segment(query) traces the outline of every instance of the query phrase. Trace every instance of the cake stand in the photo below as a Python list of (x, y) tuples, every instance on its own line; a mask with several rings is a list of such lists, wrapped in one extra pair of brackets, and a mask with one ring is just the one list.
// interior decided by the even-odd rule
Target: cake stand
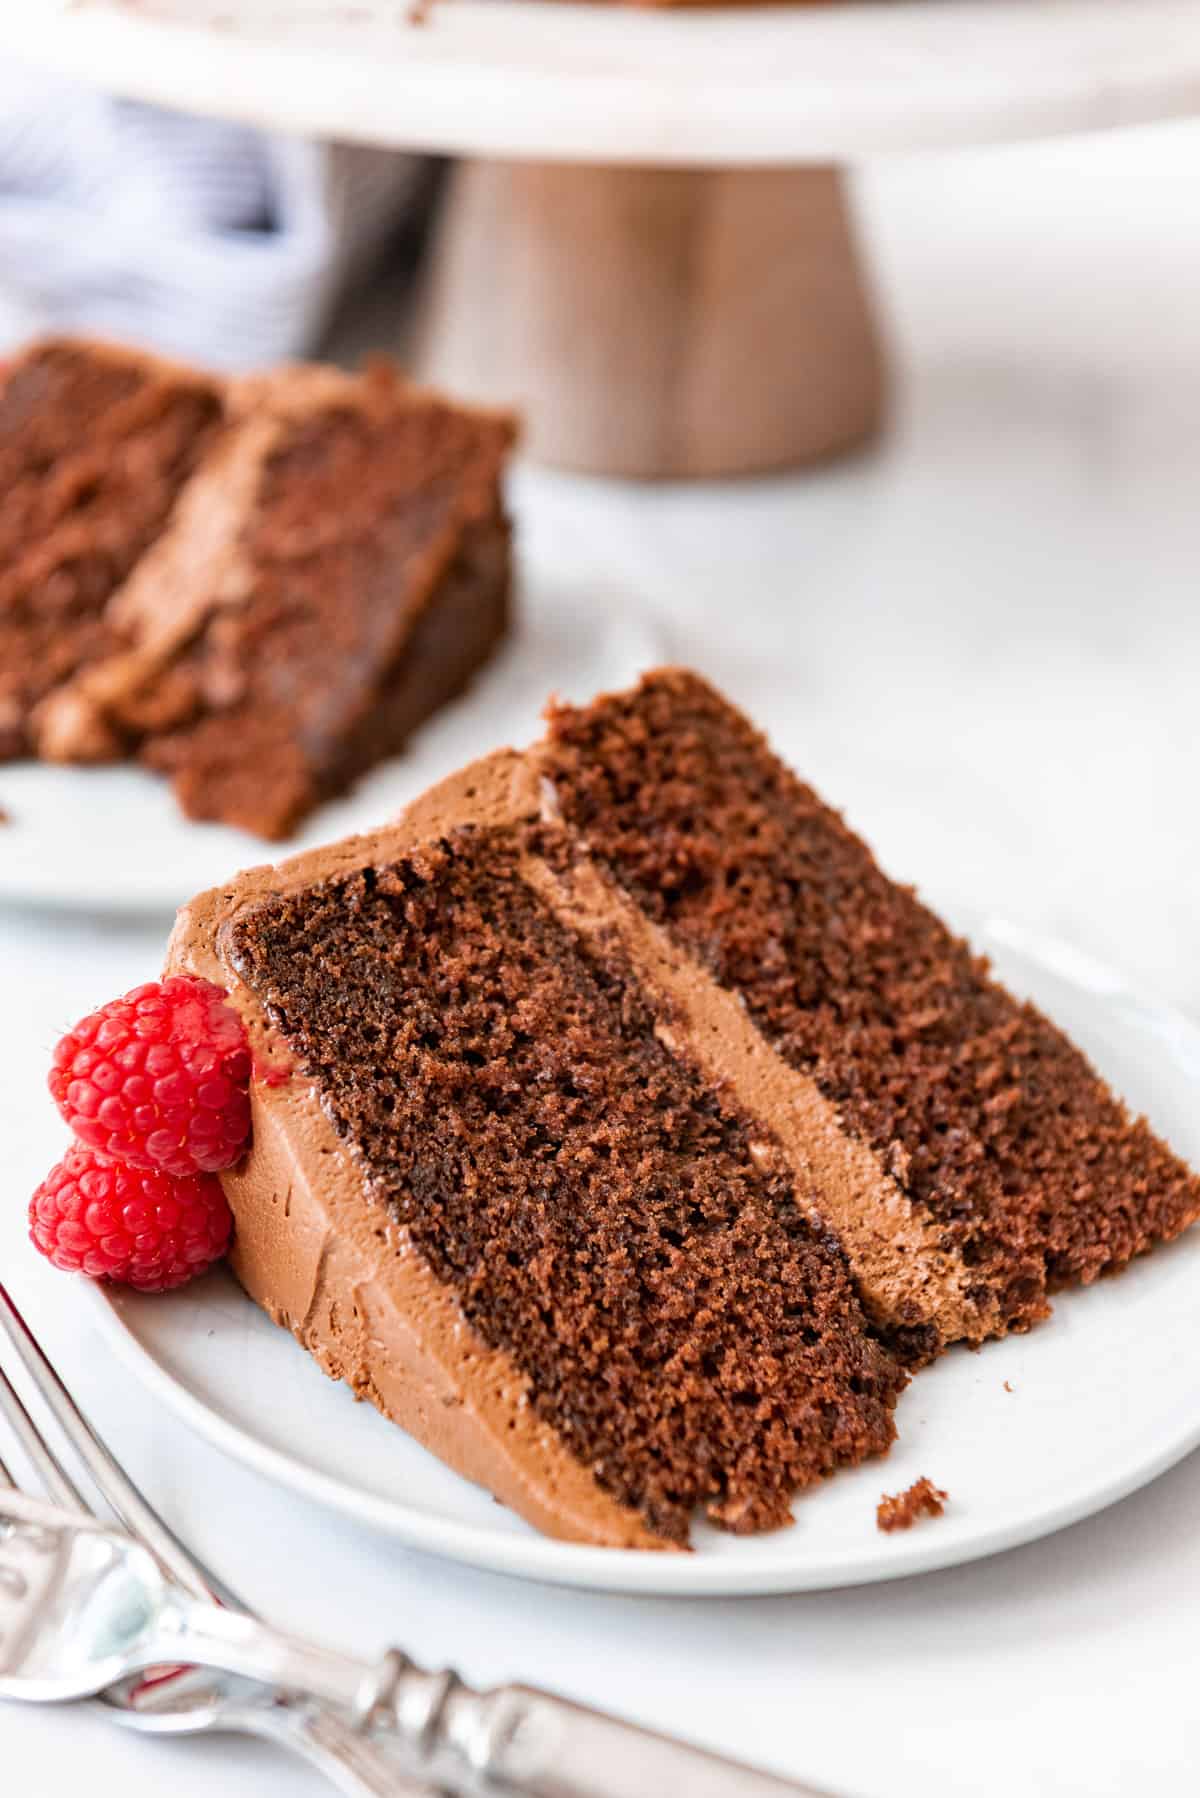
[(413, 317), (413, 361), (421, 374), (470, 397), (523, 408), (533, 455), (564, 467), (635, 476), (724, 474), (817, 461), (869, 439), (883, 419), (885, 384), (880, 332), (848, 209), (845, 169), (877, 153), (1001, 141), (1144, 122), (1200, 112), (1200, 0), (848, 0), (847, 4), (652, 10), (561, 0), (437, 0), (422, 17), (420, 0), (46, 0), (37, 8), (0, 8), (0, 48), (128, 95), (286, 130), (458, 156)]

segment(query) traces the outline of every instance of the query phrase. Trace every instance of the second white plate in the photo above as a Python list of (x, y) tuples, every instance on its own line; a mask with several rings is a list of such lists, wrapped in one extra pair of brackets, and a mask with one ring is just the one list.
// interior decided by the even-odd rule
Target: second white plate
[[(787, 1592), (888, 1579), (967, 1561), (1035, 1539), (1093, 1513), (1138, 1488), (1200, 1444), (1200, 1361), (1195, 1352), (1195, 1321), (1200, 1295), (1199, 1230), (1110, 1280), (1060, 1298), (1053, 1320), (1026, 1337), (1015, 1337), (973, 1354), (955, 1350), (914, 1380), (897, 1409), (899, 1440), (888, 1457), (837, 1477), (796, 1503), (794, 1528), (747, 1540), (698, 1529), (695, 1554), (677, 1556), (586, 1548), (542, 1538), (333, 1382), (221, 1272), (174, 1296), (153, 1299), (90, 1286), (106, 1335), (153, 1393), (219, 1447), (295, 1491), (424, 1549), (480, 1567), (580, 1587), (682, 1595)], [(1035, 999), (1073, 1035), (1110, 1079), (1195, 1164), (1200, 1163), (1200, 1028), (1128, 991), (1117, 978), (1067, 949), (994, 922), (970, 933), (1012, 989)], [(946, 1516), (890, 1538), (877, 1533), (874, 1513), (881, 1493), (901, 1491), (922, 1474), (950, 1492)]]

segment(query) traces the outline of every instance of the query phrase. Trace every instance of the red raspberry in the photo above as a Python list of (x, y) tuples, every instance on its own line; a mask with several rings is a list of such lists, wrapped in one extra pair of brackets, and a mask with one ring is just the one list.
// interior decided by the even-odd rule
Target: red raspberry
[(193, 976), (180, 975), (140, 987), (85, 1018), (56, 1045), (49, 1080), (50, 1091), (71, 1129), (81, 1141), (114, 1160), (179, 1176), (229, 1167), (239, 1158), (250, 1134), (249, 1096), (250, 1057), (241, 1020), (215, 985)]
[(232, 1216), (217, 1178), (207, 1173), (178, 1177), (110, 1162), (90, 1148), (74, 1144), (34, 1193), (29, 1208), (30, 1235), (36, 1247), (58, 1268), (127, 1284), (148, 1293), (169, 1290), (203, 1273), (226, 1252), (232, 1228)]

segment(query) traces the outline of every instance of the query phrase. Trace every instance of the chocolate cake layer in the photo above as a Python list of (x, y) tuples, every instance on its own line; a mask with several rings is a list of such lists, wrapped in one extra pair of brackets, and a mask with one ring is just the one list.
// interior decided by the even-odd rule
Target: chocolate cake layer
[(402, 1224), (475, 1330), (528, 1377), (530, 1402), (595, 1479), (664, 1540), (682, 1542), (698, 1504), (723, 1526), (745, 1532), (786, 1522), (792, 1495), (829, 1471), (887, 1447), (903, 1373), (868, 1333), (839, 1248), (762, 1134), (662, 1039), (661, 1020), (620, 947), (579, 938), (531, 890), (523, 871), (539, 839), (512, 832), (459, 831), (401, 860), (267, 899), (240, 915), (228, 934), (228, 960), (256, 997), (353, 1154), (368, 1192)]
[(555, 712), (538, 761), (564, 822), (652, 922), (744, 1005), (753, 1024), (781, 1058), (813, 1080), (848, 1132), (868, 1146), (968, 1273), (982, 1310), (994, 1307), (993, 1330), (1026, 1327), (1047, 1312), (1046, 1291), (1119, 1267), (1154, 1242), (1174, 1235), (1200, 1214), (1200, 1182), (1146, 1126), (1131, 1117), (1068, 1040), (1031, 1005), (1018, 1003), (911, 893), (888, 880), (858, 837), (775, 758), (761, 736), (698, 677), (663, 670), (631, 692)]
[(216, 383), (153, 358), (104, 346), (49, 338), (20, 355), (0, 380), (0, 758), (31, 753), (35, 707), (62, 682), (119, 643), (108, 605), (134, 566), (167, 525), (181, 490), (217, 434), (223, 411)]
[(122, 600), (121, 619), (131, 647), (60, 691), (43, 716), (39, 747), (55, 759), (86, 760), (132, 754), (172, 777), (181, 805), (191, 816), (236, 824), (267, 837), (285, 837), (309, 810), (401, 745), (417, 724), (460, 690), (506, 629), (509, 595), (509, 529), (500, 494), (501, 470), (514, 433), (507, 418), (467, 412), (410, 388), (385, 366), (357, 379), (327, 369), (299, 368), (245, 385), (234, 405), (241, 418), (232, 443), (196, 478), (174, 531), (143, 564)]

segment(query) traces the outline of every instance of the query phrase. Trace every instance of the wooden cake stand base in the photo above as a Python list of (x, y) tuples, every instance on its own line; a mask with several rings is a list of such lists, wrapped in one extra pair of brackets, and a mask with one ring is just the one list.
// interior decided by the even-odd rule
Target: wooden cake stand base
[(830, 168), (691, 170), (467, 160), (454, 168), (437, 228), (416, 319), (414, 367), (419, 376), (478, 402), (517, 406), (527, 419), (526, 449), (541, 462), (603, 474), (645, 477), (724, 475), (816, 462), (860, 445), (881, 426), (884, 384), (879, 338), (850, 220), (842, 175)]

